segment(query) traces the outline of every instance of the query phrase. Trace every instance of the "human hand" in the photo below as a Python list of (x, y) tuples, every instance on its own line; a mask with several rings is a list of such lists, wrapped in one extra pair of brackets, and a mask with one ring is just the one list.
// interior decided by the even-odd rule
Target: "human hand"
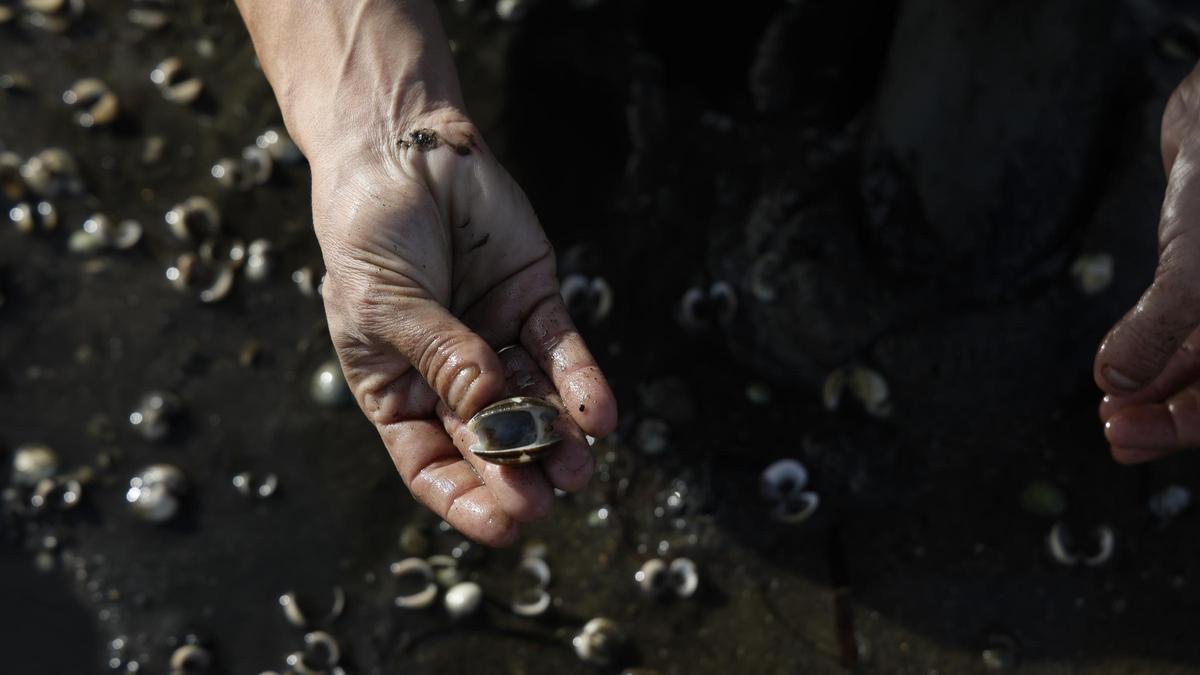
[[(464, 534), (489, 545), (506, 545), (516, 538), (519, 524), (545, 517), (553, 501), (553, 487), (573, 492), (586, 484), (593, 471), (592, 454), (583, 434), (603, 437), (616, 427), (616, 403), (603, 375), (574, 326), (559, 295), (554, 252), (523, 192), (494, 158), (469, 120), (457, 110), (441, 110), (418, 117), (394, 143), (380, 145), (378, 151), (312, 159), (314, 222), (327, 270), (323, 293), (331, 335), (353, 395), (383, 439), (404, 482), (416, 498)], [(474, 440), (463, 422), (483, 406), (507, 395), (535, 395), (547, 398), (562, 409), (556, 425), (563, 440), (539, 463), (501, 467), (480, 460), (467, 449)]]
[(1099, 410), (1114, 459), (1122, 463), (1140, 463), (1200, 445), (1200, 247), (1200, 68), (1196, 69), (1179, 85), (1167, 103), (1162, 122), (1162, 157), (1168, 180), (1158, 229), (1159, 262), (1153, 282), (1134, 307), (1110, 331), (1098, 350), (1094, 365), (1094, 380), (1106, 393)]

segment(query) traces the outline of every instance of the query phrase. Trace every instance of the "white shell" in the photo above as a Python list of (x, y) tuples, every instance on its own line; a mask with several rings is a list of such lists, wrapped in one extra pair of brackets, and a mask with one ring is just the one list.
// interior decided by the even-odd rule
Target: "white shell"
[(482, 603), (483, 597), (482, 589), (479, 584), (471, 581), (463, 581), (448, 589), (444, 598), (444, 604), (449, 615), (455, 619), (464, 618), (476, 612)]

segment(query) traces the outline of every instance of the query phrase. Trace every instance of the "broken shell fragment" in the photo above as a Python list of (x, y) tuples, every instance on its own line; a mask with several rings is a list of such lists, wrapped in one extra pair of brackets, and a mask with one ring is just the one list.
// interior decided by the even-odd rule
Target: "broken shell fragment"
[(76, 109), (74, 117), (77, 124), (82, 127), (89, 128), (110, 125), (117, 119), (119, 112), (119, 98), (103, 81), (96, 78), (86, 78), (78, 81), (62, 95), (63, 102)]
[(467, 422), (467, 429), (479, 440), (470, 446), (470, 451), (483, 460), (496, 464), (520, 464), (533, 461), (561, 439), (552, 426), (559, 415), (559, 409), (543, 399), (532, 397), (512, 397), (492, 404), (479, 411)]

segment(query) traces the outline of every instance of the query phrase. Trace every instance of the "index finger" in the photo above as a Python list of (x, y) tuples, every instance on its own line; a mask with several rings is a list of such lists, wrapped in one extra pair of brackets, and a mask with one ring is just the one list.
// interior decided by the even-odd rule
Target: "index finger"
[(617, 422), (617, 404), (608, 383), (571, 319), (560, 294), (554, 293), (537, 303), (521, 328), (520, 342), (552, 381), (572, 418), (588, 434), (600, 438), (614, 432)]

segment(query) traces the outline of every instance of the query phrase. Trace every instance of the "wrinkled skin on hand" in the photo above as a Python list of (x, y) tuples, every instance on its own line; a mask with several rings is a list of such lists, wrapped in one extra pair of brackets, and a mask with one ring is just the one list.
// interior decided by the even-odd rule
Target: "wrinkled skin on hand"
[(1165, 109), (1162, 125), (1162, 157), (1168, 180), (1158, 228), (1159, 262), (1152, 284), (1136, 304), (1110, 331), (1098, 351), (1094, 366), (1095, 381), (1106, 394), (1099, 408), (1114, 458), (1121, 463), (1138, 463), (1157, 459), (1177, 451), (1200, 446), (1200, 242), (1200, 66), (1177, 87)]
[[(544, 517), (552, 505), (554, 487), (573, 492), (588, 483), (594, 464), (584, 433), (603, 437), (616, 427), (616, 405), (608, 385), (568, 315), (559, 294), (553, 250), (523, 192), (493, 156), (467, 118), (452, 111), (425, 115), (391, 146), (347, 161), (313, 162), (314, 222), (328, 272), (323, 293), (332, 339), (357, 402), (379, 432), (401, 476), (416, 498), (467, 536), (490, 545), (509, 545), (518, 535), (519, 524)], [(563, 440), (541, 463), (499, 467), (479, 460), (467, 449), (473, 440), (464, 421), (484, 406), (507, 395), (544, 396), (563, 409), (556, 425)]]

